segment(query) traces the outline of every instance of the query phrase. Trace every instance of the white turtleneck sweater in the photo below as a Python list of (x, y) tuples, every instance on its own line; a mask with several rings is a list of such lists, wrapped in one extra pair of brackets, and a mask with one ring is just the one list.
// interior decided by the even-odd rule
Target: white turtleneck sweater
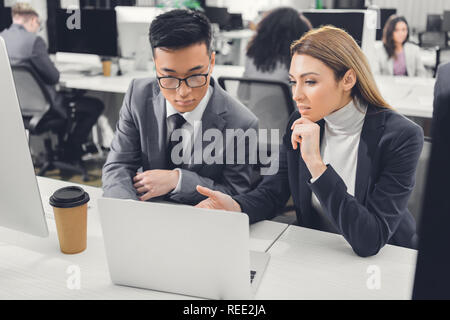
[[(343, 180), (347, 188), (347, 192), (354, 197), (355, 191), (356, 174), (358, 155), (358, 151), (361, 133), (368, 107), (352, 100), (349, 104), (342, 108), (325, 117), (325, 124), (323, 137), (321, 143), (321, 156), (323, 161), (326, 165), (330, 164)], [(335, 227), (329, 222), (329, 218), (325, 217), (319, 201), (314, 193), (312, 195), (312, 204), (314, 208), (322, 217), (324, 224), (328, 225), (330, 231), (336, 232)], [(310, 181), (312, 183), (318, 180), (320, 176)]]

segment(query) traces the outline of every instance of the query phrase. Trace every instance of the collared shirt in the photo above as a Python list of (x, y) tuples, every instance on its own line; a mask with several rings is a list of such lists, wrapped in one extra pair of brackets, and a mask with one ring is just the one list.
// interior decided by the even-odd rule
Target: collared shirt
[[(201, 121), (205, 110), (212, 96), (214, 88), (210, 84), (209, 86), (207, 92), (203, 98), (195, 109), (189, 112), (182, 113), (178, 112), (168, 100), (166, 100), (166, 122), (168, 122), (168, 118), (174, 114), (179, 113), (187, 121), (180, 129), (186, 130), (190, 133), (191, 141), (194, 141), (194, 133), (194, 126), (195, 122)], [(174, 169), (179, 172), (179, 178), (177, 186), (172, 192), (173, 193), (179, 192), (182, 175), (182, 170), (178, 169)], [(183, 138), (183, 144), (190, 142), (185, 140)], [(183, 150), (188, 150), (185, 146)], [(167, 141), (171, 138), (167, 137)], [(202, 134), (200, 131), (198, 134)]]

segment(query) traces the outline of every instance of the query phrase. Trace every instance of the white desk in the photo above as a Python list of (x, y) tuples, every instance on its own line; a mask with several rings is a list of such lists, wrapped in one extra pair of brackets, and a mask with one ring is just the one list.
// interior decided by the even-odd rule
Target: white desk
[[(411, 299), (417, 251), (388, 245), (381, 249), (377, 256), (366, 258), (361, 258), (356, 256), (342, 236), (294, 226), (290, 226), (287, 230), (269, 251), (271, 259), (256, 297), (258, 299), (306, 299)], [(378, 266), (380, 273), (380, 289), (368, 289), (367, 282), (371, 276), (368, 272), (369, 266)]]
[[(416, 256), (416, 251), (388, 245), (375, 257), (361, 258), (355, 255), (346, 241), (338, 235), (265, 221), (251, 226), (251, 249), (262, 251), (269, 249), (271, 259), (255, 298), (264, 300), (273, 299), (410, 299), (412, 290)], [(101, 190), (97, 188), (82, 186), (91, 196), (88, 217), (88, 246), (86, 251), (77, 255), (65, 255), (60, 252), (54, 220), (48, 219), (50, 237), (42, 239), (6, 229), (0, 227), (0, 299), (179, 299), (185, 299), (190, 297), (113, 285), (110, 281), (95, 199), (101, 196)], [(68, 183), (39, 177), (38, 181), (46, 211), (50, 208), (47, 204), (49, 196), (57, 189), (68, 185)], [(67, 282), (71, 274), (67, 273), (69, 266), (79, 266), (81, 273), (81, 290), (68, 290)], [(381, 273), (380, 290), (369, 290), (366, 284), (371, 275), (367, 273), (369, 266), (377, 266)]]
[(377, 76), (375, 79), (383, 97), (391, 104), (393, 108), (403, 115), (427, 118), (432, 118), (433, 110), (434, 89), (435, 79), (431, 78), (400, 77), (386, 76)]
[[(50, 234), (49, 238), (38, 238), (3, 228), (0, 228), (0, 299), (157, 299), (184, 299), (188, 297), (171, 294), (113, 285), (110, 280), (103, 243), (102, 233), (97, 210), (96, 201), (102, 194), (101, 189), (87, 186), (81, 186), (89, 193), (91, 198), (88, 211), (88, 244), (86, 252), (76, 255), (65, 255), (60, 252), (55, 223), (50, 213), (47, 218)], [(255, 251), (266, 251), (287, 227), (288, 225), (267, 221), (250, 226), (250, 248)], [(45, 211), (51, 213), (51, 209), (48, 203), (49, 196), (58, 188), (75, 184), (38, 177), (38, 181)], [(81, 290), (71, 290), (67, 288), (67, 282), (70, 276), (67, 272), (68, 268), (72, 265), (79, 266), (81, 273)]]

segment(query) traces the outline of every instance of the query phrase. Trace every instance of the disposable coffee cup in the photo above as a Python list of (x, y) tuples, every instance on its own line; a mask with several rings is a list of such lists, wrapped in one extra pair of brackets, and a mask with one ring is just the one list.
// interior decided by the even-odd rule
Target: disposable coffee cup
[(60, 245), (61, 251), (66, 254), (74, 254), (83, 252), (87, 246), (87, 205), (90, 199), (88, 194), (81, 188), (73, 186), (57, 190), (50, 198), (50, 205), (53, 207), (58, 237)]
[(103, 60), (102, 63), (103, 69), (103, 73), (104, 77), (109, 77), (111, 76), (111, 72), (112, 62), (111, 60)]

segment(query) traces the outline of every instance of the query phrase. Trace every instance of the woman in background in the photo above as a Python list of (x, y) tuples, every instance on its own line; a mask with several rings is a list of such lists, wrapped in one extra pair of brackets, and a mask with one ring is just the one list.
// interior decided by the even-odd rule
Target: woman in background
[(412, 43), (408, 42), (409, 38), (409, 28), (406, 20), (403, 16), (392, 15), (388, 20), (385, 25), (383, 33), (383, 39), (382, 43), (377, 44), (377, 62), (374, 68), (374, 73), (384, 75), (386, 75), (420, 77), (426, 77), (427, 74), (420, 56), (420, 50), (418, 46)]
[(257, 78), (269, 80), (276, 80), (288, 83), (289, 79), (288, 74), (291, 58), (289, 49), (292, 42), (298, 39), (305, 33), (311, 29), (311, 25), (309, 21), (296, 10), (292, 8), (283, 7), (275, 9), (266, 15), (258, 25), (256, 34), (249, 44), (247, 51), (247, 56), (245, 68), (244, 77), (249, 78)]

